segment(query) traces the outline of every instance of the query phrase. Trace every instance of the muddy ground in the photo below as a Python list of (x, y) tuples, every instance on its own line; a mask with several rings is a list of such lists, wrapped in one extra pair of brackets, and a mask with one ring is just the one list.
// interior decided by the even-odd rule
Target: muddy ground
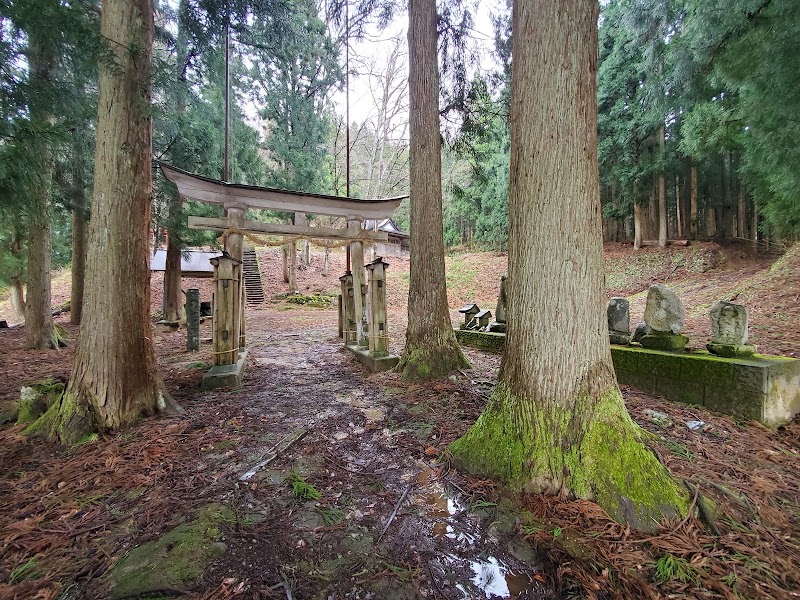
[[(662, 525), (658, 535), (639, 535), (611, 522), (591, 503), (551, 497), (509, 495), (491, 482), (465, 478), (449, 467), (446, 447), (478, 417), (496, 381), (500, 358), (467, 349), (473, 367), (436, 382), (410, 384), (392, 373), (370, 374), (344, 351), (336, 335), (336, 309), (304, 309), (276, 300), (248, 311), (249, 357), (245, 384), (238, 390), (202, 392), (196, 386), (213, 359), (209, 343), (195, 353), (184, 352), (185, 332), (156, 327), (156, 349), (166, 385), (187, 412), (179, 417), (147, 419), (135, 428), (71, 450), (24, 437), (13, 423), (0, 429), (0, 598), (441, 598), (797, 598), (800, 587), (800, 426), (797, 422), (776, 430), (623, 389), (630, 413), (652, 435), (648, 442), (675, 474), (699, 491), (695, 504), (714, 514), (710, 525), (695, 517)], [(713, 247), (690, 258), (723, 256), (723, 264), (674, 267), (675, 257), (660, 255), (661, 263), (609, 271), (620, 283), (608, 293), (636, 296), (647, 282), (666, 276), (697, 303), (710, 305), (712, 295), (739, 293), (760, 304), (753, 308), (757, 345), (788, 353), (800, 348), (793, 294), (800, 294), (795, 259), (773, 265), (774, 259), (735, 257)], [(22, 351), (22, 329), (0, 331), (0, 398), (17, 397), (21, 386), (46, 376), (67, 377), (74, 346), (46, 352)], [(479, 294), (491, 297), (480, 281), (493, 280), (503, 256), (472, 255), (451, 259), (451, 308)], [(308, 293), (334, 288), (336, 265), (327, 279), (312, 268), (300, 273), (301, 288)], [(282, 291), (273, 256), (265, 250), (261, 258), (269, 298)], [(403, 307), (394, 307), (392, 348), (402, 348)], [(395, 287), (402, 289), (408, 262), (392, 259)], [(670, 423), (648, 419), (647, 409), (667, 413)], [(691, 431), (685, 424), (692, 419), (707, 423), (703, 431)], [(613, 248), (608, 261), (622, 260), (624, 248)], [(702, 336), (700, 316), (689, 321)], [(158, 281), (153, 282), (154, 307), (158, 305)]]

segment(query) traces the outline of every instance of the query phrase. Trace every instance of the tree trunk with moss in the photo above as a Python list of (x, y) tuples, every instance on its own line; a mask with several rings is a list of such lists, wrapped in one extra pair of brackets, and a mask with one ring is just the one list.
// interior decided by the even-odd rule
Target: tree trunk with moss
[(511, 151), (509, 210), (509, 258), (506, 347), (499, 383), (478, 422), (450, 447), (455, 461), (464, 470), (502, 480), (514, 489), (595, 499), (613, 518), (649, 530), (657, 519), (686, 513), (688, 496), (643, 442), (642, 432), (627, 414), (612, 366), (605, 315), (601, 219), (597, 156), (596, 72), (597, 50), (597, 5), (576, 0), (524, 0), (513, 4), (515, 52), (512, 76)]
[(115, 65), (101, 62), (99, 80), (99, 102), (92, 219), (90, 223), (86, 271), (85, 304), (91, 308), (84, 315), (70, 379), (63, 395), (28, 431), (50, 434), (65, 443), (73, 443), (98, 430), (121, 429), (154, 412), (179, 410), (165, 390), (156, 368), (150, 319), (148, 231), (152, 189), (151, 160), (150, 79), (153, 26), (152, 0), (104, 0), (100, 31), (115, 56)]
[(408, 324), (405, 348), (398, 367), (404, 377), (412, 379), (438, 377), (468, 364), (455, 338), (448, 309), (445, 278), (441, 178), (441, 136), (439, 126), (438, 100), (439, 92), (437, 49), (437, 21), (435, 0), (410, 0), (408, 40), (409, 48), (410, 148), (410, 226), (413, 237), (410, 250), (410, 276), (408, 306)]

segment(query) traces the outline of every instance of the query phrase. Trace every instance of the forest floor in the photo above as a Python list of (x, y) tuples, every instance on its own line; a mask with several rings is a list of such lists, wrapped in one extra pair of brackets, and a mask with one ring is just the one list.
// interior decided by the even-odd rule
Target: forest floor
[[(593, 503), (553, 497), (510, 495), (491, 482), (465, 477), (449, 467), (446, 447), (478, 418), (497, 378), (500, 356), (466, 349), (472, 368), (424, 385), (405, 382), (395, 373), (370, 374), (349, 356), (336, 336), (336, 308), (312, 309), (284, 302), (278, 253), (264, 249), (260, 257), (269, 302), (248, 310), (248, 367), (241, 389), (201, 392), (197, 386), (213, 358), (209, 343), (193, 354), (185, 351), (185, 331), (155, 327), (155, 345), (166, 386), (187, 412), (182, 416), (146, 419), (137, 427), (70, 450), (25, 437), (13, 423), (0, 428), (0, 598), (335, 598), (661, 598), (800, 598), (800, 422), (774, 429), (622, 388), (629, 413), (651, 435), (649, 443), (672, 471), (716, 503), (715, 532), (694, 518), (663, 524), (657, 534), (639, 534), (613, 523)], [(677, 290), (687, 307), (687, 332), (696, 348), (708, 338), (708, 309), (715, 300), (737, 298), (751, 310), (751, 339), (763, 353), (800, 354), (800, 246), (782, 258), (750, 257), (742, 248), (700, 244), (687, 248), (633, 253), (629, 245), (606, 245), (608, 294), (631, 297), (634, 323), (642, 314), (647, 285), (664, 281)], [(74, 347), (44, 352), (23, 351), (23, 329), (0, 330), (0, 401), (18, 399), (20, 387), (46, 377), (67, 378)], [(448, 286), (455, 324), (460, 306), (472, 301), (493, 309), (506, 256), (477, 252), (447, 257)], [(396, 352), (402, 348), (408, 280), (408, 259), (389, 259), (390, 344)], [(303, 293), (335, 292), (345, 257), (333, 253), (328, 278), (320, 274), (321, 255), (297, 275)], [(69, 296), (68, 274), (54, 282), (54, 306)], [(646, 409), (667, 413), (670, 424), (651, 422)], [(153, 280), (153, 309), (161, 305), (160, 277)], [(77, 332), (63, 314), (57, 318), (74, 341)], [(705, 421), (703, 432), (689, 430), (688, 420)], [(208, 280), (184, 281), (200, 287), (208, 296)], [(211, 335), (207, 320), (200, 336)]]

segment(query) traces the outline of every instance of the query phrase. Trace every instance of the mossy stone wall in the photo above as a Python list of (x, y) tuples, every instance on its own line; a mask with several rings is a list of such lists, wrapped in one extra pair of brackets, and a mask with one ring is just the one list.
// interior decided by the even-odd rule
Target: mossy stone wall
[[(756, 355), (746, 358), (726, 358), (712, 355), (706, 351), (684, 352), (646, 349), (639, 346), (625, 346), (611, 345), (612, 358), (619, 383), (674, 401), (705, 407), (710, 410), (743, 418), (756, 420), (775, 427), (789, 422), (800, 412), (800, 360), (776, 356)], [(456, 337), (461, 344), (496, 353), (502, 353), (505, 347), (505, 333), (456, 330)]]
[(484, 332), (472, 330), (467, 330), (455, 329), (456, 338), (460, 344), (477, 348), (483, 350), (496, 353), (502, 353), (505, 347), (505, 334), (492, 332)]
[(712, 355), (704, 351), (690, 352), (670, 352), (612, 345), (612, 356), (619, 383), (632, 386), (667, 399), (705, 407), (714, 411), (760, 421), (768, 425), (776, 426), (789, 422), (800, 410), (800, 360), (771, 356), (757, 355), (747, 358), (725, 358)]

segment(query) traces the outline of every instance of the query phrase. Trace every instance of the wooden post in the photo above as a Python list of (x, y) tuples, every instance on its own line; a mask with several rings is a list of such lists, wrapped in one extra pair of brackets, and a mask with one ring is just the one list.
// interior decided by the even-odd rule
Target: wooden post
[[(353, 242), (350, 244), (351, 252), (351, 270), (353, 279), (354, 299), (354, 310), (357, 334), (356, 338), (358, 346), (368, 346), (365, 304), (364, 300), (365, 292), (365, 279), (363, 253), (363, 246), (362, 242)], [(356, 230), (362, 229), (360, 220), (348, 220), (348, 228)]]
[[(244, 347), (243, 330), (242, 324), (244, 317), (244, 289), (242, 271), (242, 263), (244, 243), (242, 233), (227, 233), (225, 240), (225, 250), (235, 262), (232, 268), (232, 284), (234, 288), (231, 293), (232, 309), (232, 328), (231, 333), (236, 351), (235, 358), (232, 365), (238, 360), (238, 350)], [(240, 230), (244, 229), (244, 219), (246, 208), (235, 205), (227, 207), (228, 213), (228, 228)]]
[(386, 304), (386, 282), (385, 273), (388, 263), (383, 262), (382, 257), (378, 257), (367, 266), (368, 278), (368, 308), (369, 330), (369, 356), (382, 357), (388, 355), (388, 330)]
[(238, 297), (238, 286), (235, 278), (239, 272), (237, 268), (241, 263), (232, 258), (226, 251), (222, 256), (210, 259), (214, 269), (214, 281), (215, 287), (213, 344), (215, 356), (215, 365), (226, 365), (235, 364), (238, 360), (238, 323), (235, 309)]
[(200, 296), (199, 289), (195, 288), (189, 288), (186, 293), (186, 303), (187, 351), (195, 351), (199, 350), (200, 302)]

